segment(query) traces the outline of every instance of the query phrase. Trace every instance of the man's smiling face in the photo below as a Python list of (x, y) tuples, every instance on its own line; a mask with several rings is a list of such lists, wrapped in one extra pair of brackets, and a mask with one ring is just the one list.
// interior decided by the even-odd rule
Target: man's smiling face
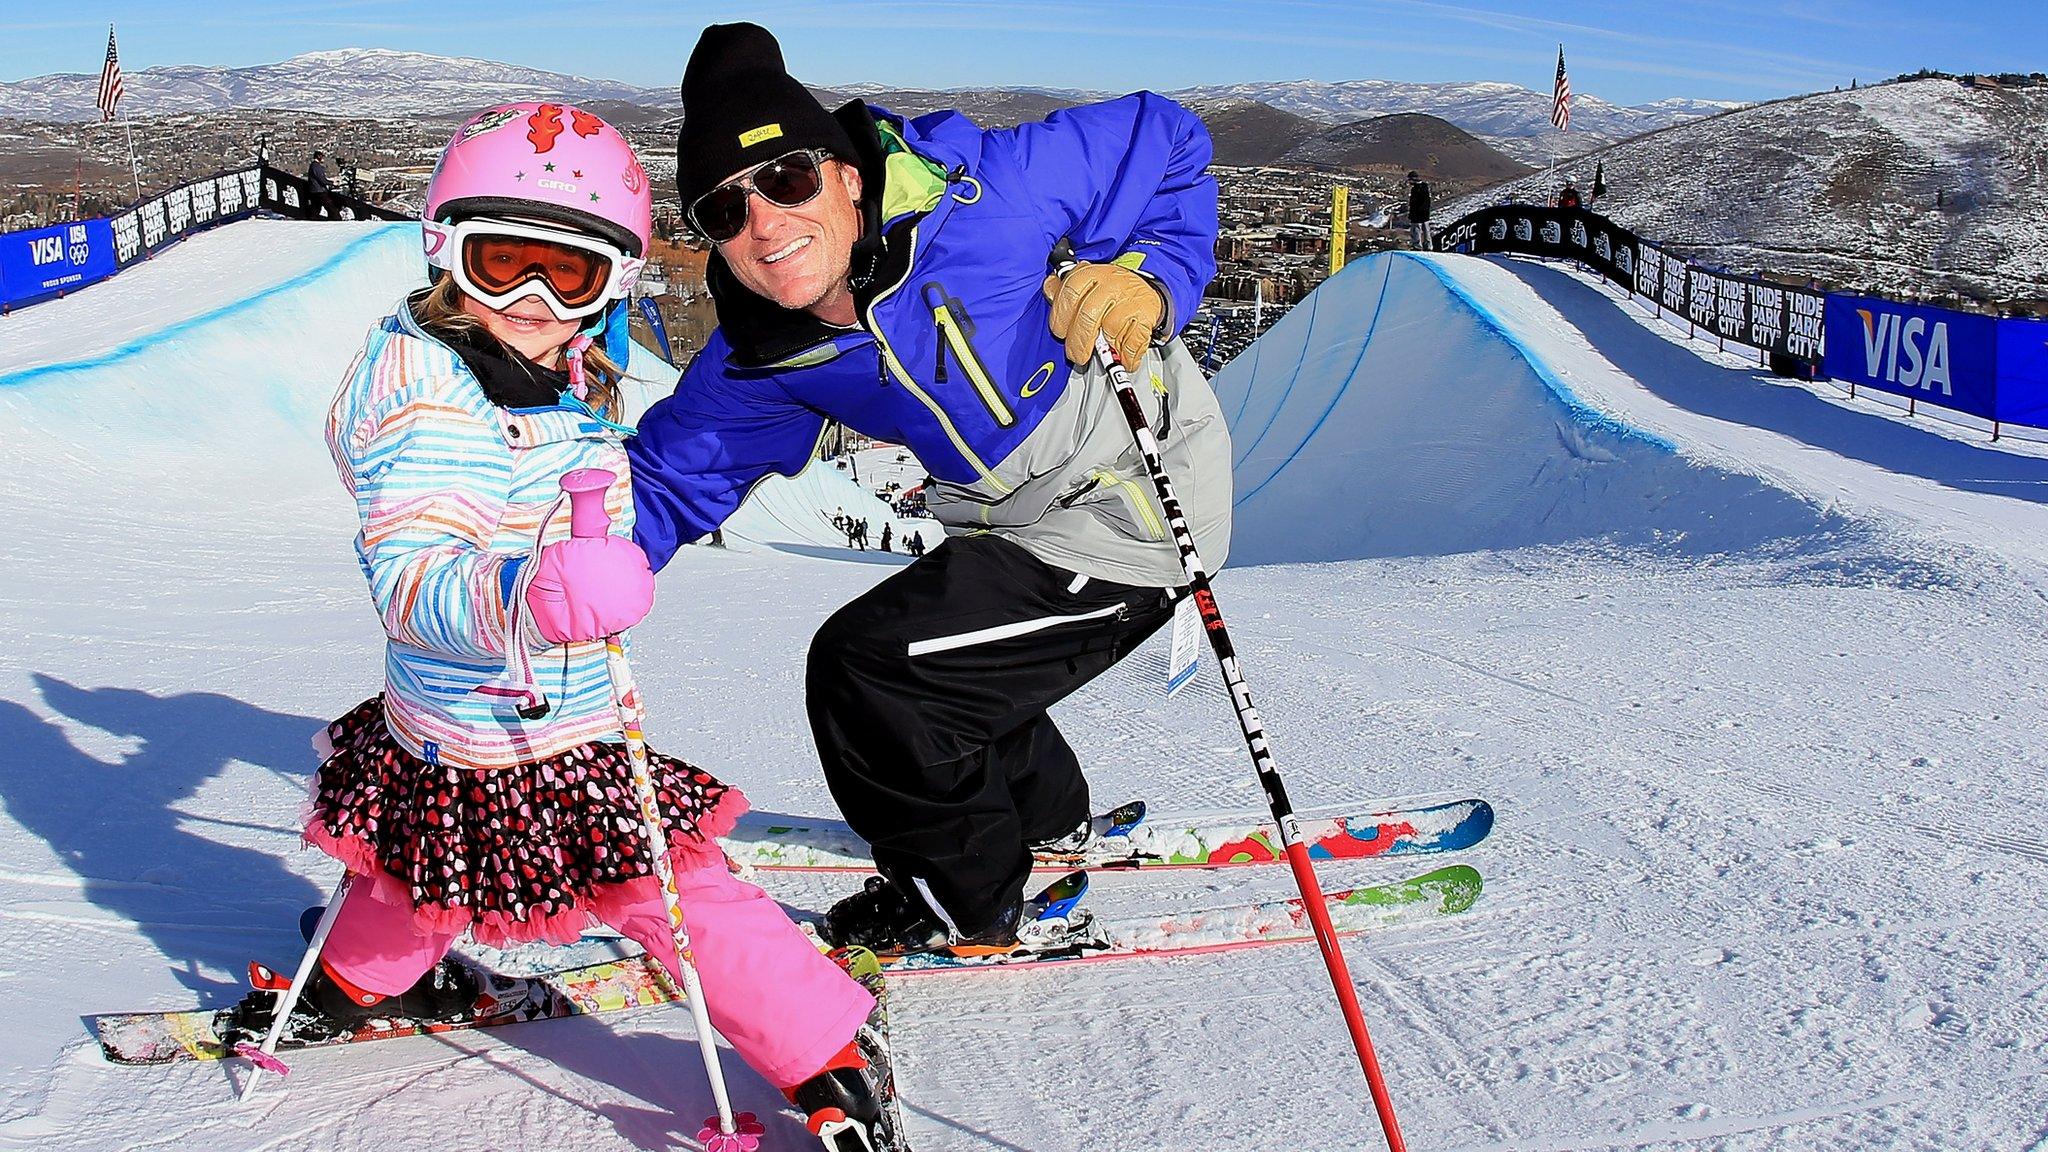
[(749, 289), (783, 307), (808, 312), (829, 323), (851, 325), (856, 318), (848, 279), (852, 246), (860, 238), (861, 222), (858, 202), (862, 184), (856, 168), (841, 161), (825, 161), (823, 187), (818, 196), (794, 209), (778, 206), (750, 192), (745, 227), (738, 235), (717, 247), (736, 277)]

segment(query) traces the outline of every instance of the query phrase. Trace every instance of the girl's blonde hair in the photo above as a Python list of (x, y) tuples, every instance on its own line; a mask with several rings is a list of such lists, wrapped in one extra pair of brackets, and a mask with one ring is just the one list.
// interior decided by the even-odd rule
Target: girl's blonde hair
[[(414, 312), (422, 328), (430, 332), (447, 333), (468, 333), (484, 328), (483, 321), (463, 310), (464, 295), (452, 276), (442, 276), (429, 290)], [(614, 416), (619, 409), (619, 382), (627, 376), (623, 369), (609, 358), (594, 342), (584, 353), (583, 360), (587, 382), (587, 404), (600, 415)]]

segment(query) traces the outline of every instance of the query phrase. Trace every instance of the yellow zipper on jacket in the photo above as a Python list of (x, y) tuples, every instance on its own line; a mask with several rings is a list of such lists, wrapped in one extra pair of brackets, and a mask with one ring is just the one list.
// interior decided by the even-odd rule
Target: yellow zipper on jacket
[[(973, 452), (943, 409), (914, 381), (884, 337), (875, 314), (880, 305), (895, 294), (910, 277), (907, 271), (902, 280), (875, 298), (866, 310), (867, 326), (885, 368), (933, 414), (959, 453), (989, 485), (1005, 496), (1014, 490), (996, 477), (991, 469)], [(916, 256), (917, 225), (912, 225), (910, 236), (910, 261), (913, 267)]]
[(1166, 536), (1165, 527), (1144, 497), (1142, 492), (1133, 481), (1119, 477), (1107, 471), (1097, 471), (1093, 474), (1098, 483), (1117, 486), (1124, 489), (1134, 510), (1145, 529), (1155, 541), (1164, 540)]
[(1016, 416), (1006, 403), (979, 360), (958, 320), (946, 304), (934, 306), (934, 318), (947, 346), (951, 348), (965, 373), (980, 395), (992, 416), (1001, 427), (1009, 427), (1015, 424)]

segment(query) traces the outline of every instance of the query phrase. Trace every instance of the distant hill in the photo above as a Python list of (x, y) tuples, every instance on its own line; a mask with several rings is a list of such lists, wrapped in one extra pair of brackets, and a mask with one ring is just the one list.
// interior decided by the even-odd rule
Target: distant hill
[(958, 110), (978, 124), (990, 127), (1007, 127), (1042, 118), (1059, 109), (1073, 106), (1092, 98), (1086, 92), (1067, 95), (1023, 89), (960, 89), (941, 91), (907, 90), (862, 84), (841, 89), (812, 89), (829, 109), (856, 97), (909, 118), (941, 110)]
[(1313, 120), (1247, 99), (1210, 99), (1190, 101), (1188, 106), (1200, 116), (1211, 134), (1218, 163), (1240, 166), (1265, 166), (1278, 164), (1288, 151), (1325, 130), (1325, 126)]
[[(1732, 269), (1814, 277), (1844, 288), (1924, 295), (1948, 293), (1992, 301), (2048, 299), (2048, 88), (1978, 89), (1945, 79), (1924, 79), (1800, 97), (1741, 109), (1627, 141), (1560, 165), (1557, 172), (1589, 190), (1596, 162), (1604, 165), (1609, 194), (1595, 207), (1645, 237)], [(1554, 190), (1541, 174), (1446, 205), (1443, 220), (1506, 197), (1546, 197)]]
[(1529, 167), (1506, 156), (1464, 130), (1436, 116), (1414, 113), (1382, 116), (1321, 131), (1289, 149), (1281, 158), (1282, 164), (1335, 171), (1416, 170), (1435, 184), (1456, 188), (1488, 184), (1527, 174)]
[(1635, 107), (1616, 105), (1582, 91), (1573, 93), (1571, 131), (1560, 133), (1550, 124), (1551, 94), (1511, 84), (1495, 82), (1414, 83), (1380, 80), (1302, 81), (1203, 86), (1175, 91), (1175, 98), (1193, 101), (1235, 99), (1254, 101), (1329, 125), (1349, 123), (1384, 115), (1419, 112), (1441, 117), (1515, 159), (1532, 164), (1546, 163), (1552, 149), (1563, 157), (1738, 106), (1728, 102), (1671, 98)]

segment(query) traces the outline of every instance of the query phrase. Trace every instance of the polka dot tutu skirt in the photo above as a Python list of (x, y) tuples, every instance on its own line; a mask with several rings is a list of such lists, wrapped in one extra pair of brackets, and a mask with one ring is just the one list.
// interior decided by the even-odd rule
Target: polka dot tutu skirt
[[(472, 930), (486, 942), (575, 938), (588, 921), (592, 903), (606, 886), (648, 882), (653, 873), (625, 744), (597, 742), (515, 768), (479, 771), (430, 764), (394, 741), (384, 721), (381, 696), (367, 701), (330, 725), (327, 734), (335, 752), (318, 770), (305, 838), (361, 874), (376, 876), (380, 889), (408, 898), (423, 929)], [(672, 857), (679, 869), (725, 865), (714, 838), (728, 831), (746, 807), (743, 795), (687, 762), (650, 751), (649, 764)]]

